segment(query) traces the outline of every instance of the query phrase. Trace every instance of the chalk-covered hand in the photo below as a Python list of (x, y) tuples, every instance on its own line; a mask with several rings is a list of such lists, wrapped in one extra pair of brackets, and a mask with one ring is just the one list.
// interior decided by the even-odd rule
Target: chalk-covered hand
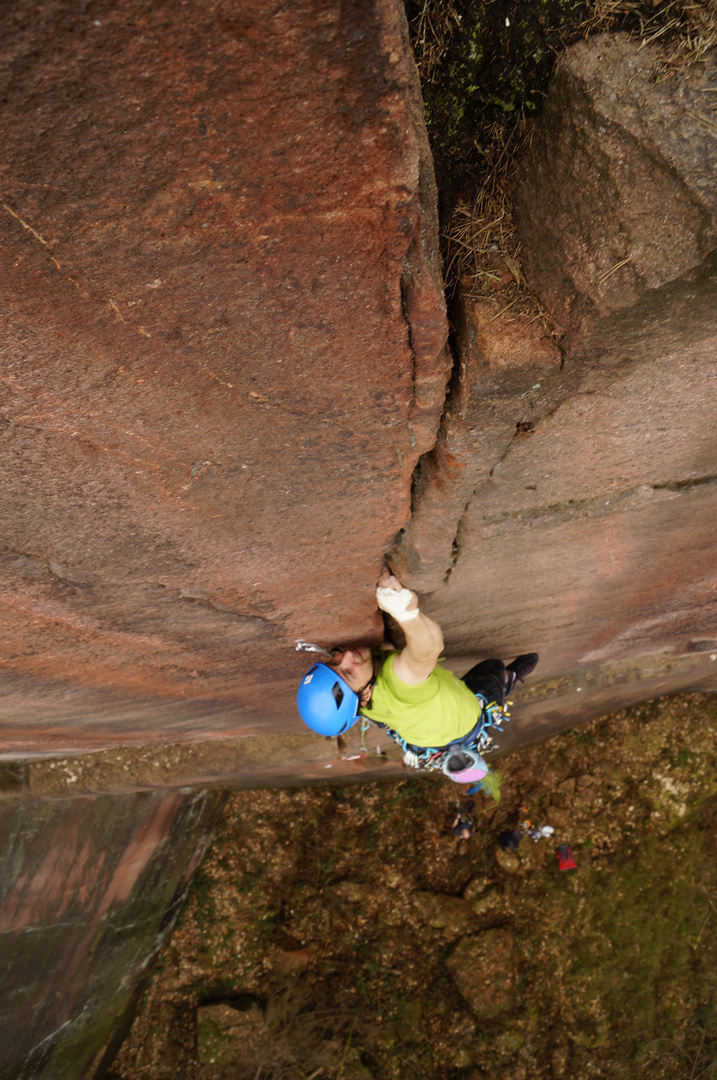
[(379, 579), (376, 591), (377, 603), (380, 609), (388, 613), (401, 624), (417, 617), (419, 613), (417, 598), (411, 590), (402, 586), (395, 576), (384, 572)]

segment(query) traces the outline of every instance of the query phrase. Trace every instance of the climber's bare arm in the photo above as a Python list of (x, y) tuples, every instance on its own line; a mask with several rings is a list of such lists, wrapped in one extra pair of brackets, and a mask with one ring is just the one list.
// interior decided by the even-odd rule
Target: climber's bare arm
[(416, 684), (424, 681), (431, 674), (439, 659), (443, 650), (443, 635), (439, 625), (420, 611), (416, 618), (403, 627), (406, 637), (406, 645), (394, 662), (394, 671), (397, 677), (408, 684)]
[[(443, 650), (443, 636), (440, 626), (420, 610), (418, 615), (411, 619), (400, 623), (406, 638), (406, 645), (394, 661), (394, 674), (403, 682), (413, 685), (423, 682), (432, 672)], [(399, 592), (403, 589), (402, 585), (386, 568), (379, 578), (378, 585)], [(415, 610), (418, 606), (418, 597), (413, 592), (407, 611)]]

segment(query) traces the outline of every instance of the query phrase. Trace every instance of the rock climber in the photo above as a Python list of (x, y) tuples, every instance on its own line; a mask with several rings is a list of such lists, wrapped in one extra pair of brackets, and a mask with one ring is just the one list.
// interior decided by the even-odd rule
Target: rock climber
[[(417, 595), (406, 587), (385, 567), (376, 586), (378, 608), (391, 615), (402, 627), (407, 641), (403, 649), (377, 652), (366, 646), (333, 651), (328, 661), (315, 663), (303, 677), (297, 696), (298, 711), (307, 725), (322, 735), (335, 736), (345, 732), (363, 716), (382, 727), (403, 747), (406, 763), (418, 768), (441, 768), (456, 781), (479, 779), (487, 770), (476, 752), (491, 742), (485, 731), (490, 726), (499, 727), (506, 699), (517, 679), (522, 681), (537, 665), (538, 653), (523, 654), (507, 665), (497, 659), (486, 659), (472, 668), (460, 679), (438, 663), (444, 646), (441, 626), (420, 610)], [(490, 723), (497, 715), (498, 723)]]

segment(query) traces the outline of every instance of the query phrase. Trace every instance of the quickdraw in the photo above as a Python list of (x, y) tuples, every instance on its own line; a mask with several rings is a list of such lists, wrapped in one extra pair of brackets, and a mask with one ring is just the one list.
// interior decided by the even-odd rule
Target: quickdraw
[[(501, 704), (488, 700), (482, 693), (474, 694), (483, 704), (480, 723), (466, 736), (454, 742), (447, 747), (420, 747), (409, 744), (395, 731), (384, 725), (380, 725), (386, 733), (404, 752), (403, 762), (408, 767), (421, 771), (432, 771), (441, 770), (450, 752), (460, 747), (464, 747), (482, 756), (496, 748), (492, 745), (494, 733), (502, 731), (502, 725), (510, 720), (508, 709), (512, 702)], [(365, 746), (364, 735), (370, 722), (367, 718), (362, 717), (361, 729), (363, 746)]]

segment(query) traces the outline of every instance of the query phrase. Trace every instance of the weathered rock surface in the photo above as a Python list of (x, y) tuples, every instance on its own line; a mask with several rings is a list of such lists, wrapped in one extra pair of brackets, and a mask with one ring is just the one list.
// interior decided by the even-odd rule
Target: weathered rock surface
[(656, 653), (690, 656), (717, 637), (714, 519), (717, 512), (717, 447), (715, 443), (715, 402), (717, 398), (717, 259), (685, 279), (645, 296), (639, 305), (610, 317), (583, 343), (581, 354), (570, 359), (556, 379), (555, 393), (565, 400), (554, 410), (550, 382), (541, 386), (529, 435), (516, 439), (467, 507), (458, 527), (458, 556), (445, 585), (433, 594), (428, 608), (448, 630), (451, 653), (511, 655), (536, 647), (541, 654), (542, 679)]
[(445, 931), (456, 938), (471, 928), (475, 922), (473, 912), (469, 903), (462, 898), (419, 891), (414, 894), (413, 902), (420, 920), (427, 926), (436, 929)]
[[(4, 122), (0, 185), (0, 466), (3, 478), (0, 572), (0, 754), (115, 748), (103, 755), (2, 767), (4, 853), (1, 883), (3, 1018), (2, 1077), (69, 1079), (94, 1071), (195, 870), (217, 795), (127, 794), (93, 798), (90, 792), (219, 780), (239, 773), (252, 784), (334, 776), (335, 747), (305, 732), (294, 711), (295, 684), (307, 661), (291, 651), (299, 635), (329, 642), (379, 634), (372, 589), (385, 547), (408, 517), (410, 477), (417, 457), (434, 443), (448, 372), (432, 171), (401, 5), (394, 0), (365, 5), (322, 0), (308, 10), (274, 3), (125, 5), (11, 1), (3, 7), (0, 73)], [(157, 743), (215, 739), (198, 756), (176, 744), (151, 760)], [(85, 798), (27, 803), (20, 796), (65, 796), (70, 790)], [(295, 970), (301, 952), (286, 949), (283, 962)], [(271, 739), (226, 739), (264, 731)]]
[[(536, 241), (526, 263), (572, 338), (564, 358), (541, 332), (486, 304), (465, 305), (458, 330), (460, 362), (435, 453), (423, 461), (408, 525), (408, 482), (418, 455), (432, 448), (448, 371), (430, 167), (401, 14), (390, 0), (368, 7), (324, 0), (308, 12), (278, 5), (113, 7), (102, 0), (90, 12), (69, 4), (5, 5), (11, 28), (0, 47), (4, 93), (10, 113), (2, 164), (2, 413), (0, 451), (4, 488), (0, 581), (2, 668), (0, 720), (5, 754), (270, 732), (217, 758), (101, 761), (25, 767), (17, 786), (43, 796), (100, 785), (150, 786), (230, 774), (258, 784), (377, 773), (383, 758), (362, 756), (356, 729), (340, 749), (306, 735), (293, 744), (295, 680), (305, 661), (287, 651), (300, 634), (328, 642), (379, 634), (371, 589), (383, 549), (406, 523), (398, 559), (445, 629), (448, 651), (458, 671), (482, 656), (540, 649), (541, 669), (502, 743), (503, 748), (627, 701), (706, 681), (717, 652), (715, 380), (717, 265), (712, 254), (714, 209), (706, 182), (713, 149), (678, 118), (704, 109), (693, 74), (658, 110), (622, 42), (617, 60), (629, 73), (620, 107), (599, 89), (598, 65), (576, 52), (612, 126), (604, 172), (590, 165), (597, 104), (578, 124), (561, 123), (552, 152), (582, 166), (583, 195), (556, 212), (548, 184), (533, 190), (564, 235), (553, 267)], [(192, 796), (114, 796), (100, 825), (72, 820), (100, 809), (100, 799), (8, 807), (7, 835), (27, 816), (28, 860), (12, 843), (0, 910), (6, 914), (6, 979), (16, 991), (5, 1026), (21, 1032), (7, 1067), (31, 1076), (74, 1074), (103, 1049), (113, 1029), (117, 1001), (98, 1013), (109, 977), (128, 996), (160, 932), (132, 890), (156, 885), (161, 912), (182, 894), (212, 799), (191, 815)], [(489, 1018), (515, 1004), (519, 959), (511, 934), (498, 929), (463, 941), (448, 962), (454, 981), (477, 1014)], [(622, 159), (642, 179), (645, 205), (662, 200), (675, 243), (663, 252), (635, 192), (604, 214), (603, 177), (614, 196)], [(489, 897), (422, 915), (444, 931), (493, 915)], [(287, 946), (279, 959), (286, 971), (304, 969), (307, 953)], [(637, 140), (655, 133), (654, 168), (645, 162)], [(37, 973), (47, 972), (47, 996), (37, 995)], [(109, 941), (108, 968), (94, 964)]]
[[(444, 627), (449, 664), (460, 674), (486, 654), (509, 658), (521, 652), (539, 650), (541, 663), (525, 690), (517, 689), (515, 719), (499, 741), (503, 748), (642, 698), (696, 685), (717, 690), (717, 584), (714, 523), (717, 518), (717, 259), (713, 252), (715, 133), (708, 137), (715, 58), (662, 84), (648, 81), (658, 54), (620, 36), (579, 44), (563, 60), (516, 186), (524, 258), (534, 287), (570, 332), (562, 343), (562, 360), (536, 340), (536, 325), (504, 314), (493, 320), (465, 301), (455, 337), (460, 358), (436, 449), (421, 461), (414, 492), (414, 512), (391, 558), (412, 584), (432, 594), (422, 604)], [(673, 184), (678, 196), (663, 199), (658, 181)], [(690, 234), (686, 207), (695, 215)], [(651, 263), (652, 242), (661, 250)], [(623, 259), (621, 271), (605, 273)]]
[(670, 77), (657, 77), (664, 58), (659, 43), (646, 47), (626, 34), (602, 35), (571, 47), (560, 60), (548, 100), (515, 186), (515, 210), (524, 242), (524, 266), (532, 286), (571, 337), (600, 317), (635, 304), (646, 293), (685, 275), (714, 250), (717, 239), (717, 123), (710, 91), (715, 89), (717, 58), (713, 53), (703, 62)]
[(509, 447), (512, 439), (530, 427), (531, 401), (543, 380), (560, 370), (561, 354), (553, 340), (547, 336), (540, 323), (513, 315), (501, 300), (463, 298), (459, 308), (460, 316), (456, 334), (458, 360), (451, 387), (451, 394), (434, 449), (422, 459), (415, 475), (411, 518), (399, 538), (394, 559), (398, 573), (409, 578), (420, 592), (432, 592), (442, 584), (453, 564), (457, 527), (468, 503)]
[(197, 1011), (197, 1060), (203, 1064), (241, 1063), (249, 1053), (255, 1055), (262, 1042), (269, 1042), (269, 1033), (261, 1007), (255, 1002), (244, 1009), (238, 1009), (223, 1003), (200, 1007)]
[[(566, 58), (519, 189), (526, 262), (555, 311), (578, 310), (567, 355), (541, 329), (490, 301), (464, 302), (457, 323), (458, 362), (436, 446), (420, 460), (408, 519), (408, 477), (436, 431), (448, 365), (429, 159), (402, 16), (389, 0), (349, 20), (328, 0), (311, 16), (246, 4), (235, 17), (212, 5), (201, 16), (166, 5), (141, 16), (100, 5), (91, 20), (67, 5), (40, 5), (33, 20), (12, 4), (1, 56), (8, 108), (19, 120), (8, 132), (2, 166), (4, 253), (2, 371), (5, 386), (0, 445), (4, 484), (0, 593), (3, 610), (0, 718), (6, 754), (298, 730), (293, 689), (306, 660), (289, 651), (301, 634), (328, 642), (380, 634), (371, 592), (375, 571), (394, 530), (405, 525), (394, 560), (445, 628), (449, 659), (458, 672), (483, 655), (538, 647), (545, 681), (523, 714), (542, 730), (622, 702), (706, 680), (717, 639), (713, 594), (715, 273), (711, 257), (688, 269), (711, 245), (712, 225), (694, 233), (697, 256), (679, 255), (632, 291), (616, 294), (601, 262), (576, 308), (566, 274), (550, 275), (538, 225), (559, 221), (562, 245), (612, 244), (617, 220), (599, 210), (612, 171), (576, 173), (582, 193), (569, 201), (570, 186), (534, 182), (545, 154), (585, 163), (591, 155), (571, 152), (574, 129), (587, 148), (606, 114), (634, 157), (651, 138), (690, 206), (712, 207), (708, 176), (713, 149), (693, 113), (711, 66), (654, 87), (644, 75), (654, 54), (620, 38), (579, 46)], [(681, 201), (666, 201), (664, 233), (685, 234)], [(614, 100), (602, 69), (612, 66), (623, 90)], [(266, 775), (285, 778), (288, 762), (273, 758)], [(650, 658), (667, 650), (669, 670), (657, 672)], [(590, 703), (582, 705), (580, 671), (591, 684)], [(631, 238), (648, 226), (635, 210)]]
[(6, 3), (0, 65), (6, 123), (0, 172), (2, 253), (0, 462), (3, 474), (0, 588), (2, 611), (2, 735), (7, 748), (77, 747), (244, 730), (252, 725), (295, 726), (294, 681), (305, 663), (287, 650), (299, 635), (330, 642), (379, 634), (372, 589), (384, 549), (409, 515), (409, 479), (418, 455), (432, 446), (443, 401), (448, 361), (432, 170), (401, 4), (391, 0), (365, 6), (325, 0), (307, 10), (248, 0), (239, 6), (158, 4), (147, 10), (99, 1), (90, 11), (65, 2)]
[(6, 1080), (22, 1077), (31, 1080), (71, 1080), (94, 1072), (117, 1031), (121, 1035), (122, 1014), (132, 1009), (136, 985), (172, 927), (192, 877), (205, 852), (215, 817), (226, 796), (218, 792), (163, 792), (60, 800), (30, 804), (0, 802), (0, 834), (3, 838), (3, 873), (0, 879), (0, 981), (3, 1003), (3, 1035), (0, 1039), (0, 1075)]
[(486, 930), (478, 936), (463, 938), (445, 963), (457, 988), (474, 1013), (482, 1019), (491, 1020), (515, 1006), (518, 1000), (518, 981), (520, 966), (520, 954), (514, 936), (510, 931), (502, 929)]

